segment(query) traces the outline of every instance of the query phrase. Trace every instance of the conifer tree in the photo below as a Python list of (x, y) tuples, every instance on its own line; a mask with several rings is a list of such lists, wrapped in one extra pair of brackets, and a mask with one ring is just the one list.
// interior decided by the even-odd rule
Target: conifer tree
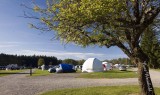
[(150, 68), (155, 68), (153, 69), (160, 68), (160, 62), (159, 64), (160, 57), (159, 53), (160, 55), (160, 44), (159, 44), (157, 35), (158, 31), (154, 30), (153, 30), (150, 28), (149, 27), (146, 31), (146, 33), (145, 31), (142, 37), (141, 46), (141, 47), (146, 54), (148, 55), (149, 59), (149, 64), (148, 64)]

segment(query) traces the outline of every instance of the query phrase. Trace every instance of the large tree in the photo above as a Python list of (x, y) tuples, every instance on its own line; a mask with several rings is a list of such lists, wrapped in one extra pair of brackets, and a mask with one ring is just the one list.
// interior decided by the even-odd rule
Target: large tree
[(148, 55), (146, 55), (140, 46), (141, 36), (150, 25), (159, 20), (158, 17), (160, 10), (160, 0), (48, 0), (45, 8), (40, 8), (37, 4), (34, 8), (35, 12), (40, 13), (39, 17), (35, 17), (41, 21), (41, 25), (39, 26), (32, 25), (32, 27), (39, 29), (48, 31), (53, 30), (56, 38), (67, 43), (69, 42), (73, 42), (76, 44), (84, 46), (95, 45), (104, 46), (108, 48), (112, 46), (116, 46), (120, 48), (124, 53), (136, 63), (138, 64), (139, 78), (139, 82), (141, 89), (141, 95), (155, 95), (153, 86), (150, 78), (148, 66), (145, 64), (149, 61)]

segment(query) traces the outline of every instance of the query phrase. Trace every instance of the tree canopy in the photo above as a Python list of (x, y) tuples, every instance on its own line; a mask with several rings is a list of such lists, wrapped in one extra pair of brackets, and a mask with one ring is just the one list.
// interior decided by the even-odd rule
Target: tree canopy
[(43, 58), (39, 58), (38, 61), (38, 66), (40, 66), (45, 65), (45, 60)]
[(77, 65), (78, 61), (77, 61), (73, 59), (65, 59), (61, 62), (74, 65)]
[[(160, 11), (160, 1), (158, 0), (151, 1), (149, 0), (48, 0), (47, 3), (47, 8), (43, 9), (36, 5), (34, 8), (35, 12), (37, 12), (41, 13), (40, 17), (39, 18), (43, 26), (37, 27), (39, 26), (32, 25), (32, 27), (40, 29), (49, 31), (50, 30), (54, 30), (55, 32), (55, 36), (56, 38), (68, 43), (69, 42), (73, 42), (79, 45), (85, 46), (90, 45), (96, 45), (109, 47), (112, 46), (117, 46), (123, 50), (129, 57), (134, 54), (134, 48), (139, 45), (140, 39), (145, 29), (155, 21), (155, 19), (158, 15)], [(156, 21), (158, 22), (159, 20), (158, 18)]]

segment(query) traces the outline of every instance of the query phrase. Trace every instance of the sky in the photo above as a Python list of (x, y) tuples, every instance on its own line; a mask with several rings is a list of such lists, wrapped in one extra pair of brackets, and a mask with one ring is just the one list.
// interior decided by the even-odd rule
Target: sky
[(54, 56), (58, 58), (63, 60), (64, 59), (69, 58), (77, 60), (91, 58), (97, 58), (100, 60), (104, 60), (108, 59), (108, 60), (112, 59), (128, 57), (118, 48), (116, 47), (107, 48), (105, 47), (91, 46), (84, 48), (83, 48), (72, 43), (68, 44), (62, 44), (60, 41), (56, 40), (52, 40), (54, 34), (52, 33), (55, 31), (48, 32), (44, 32), (29, 27), (29, 23), (35, 23), (37, 22), (33, 19), (28, 19), (21, 16), (24, 16), (24, 11), (29, 11), (20, 4), (24, 4), (30, 7), (34, 6), (33, 5), (32, 1), (36, 1), (40, 6), (44, 6), (45, 2), (45, 0), (0, 0), (0, 53), (10, 54), (25, 55), (39, 55)]

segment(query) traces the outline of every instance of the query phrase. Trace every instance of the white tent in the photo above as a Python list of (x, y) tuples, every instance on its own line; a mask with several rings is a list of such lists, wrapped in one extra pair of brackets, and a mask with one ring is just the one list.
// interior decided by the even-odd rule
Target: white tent
[(44, 63), (41, 67), (42, 71), (46, 70), (45, 69), (45, 67)]
[(101, 61), (96, 58), (91, 58), (87, 59), (84, 63), (82, 67), (82, 72), (102, 72), (103, 70), (103, 66)]
[(104, 67), (104, 71), (108, 70), (112, 70), (113, 68), (112, 63), (104, 62), (102, 62), (102, 63)]

